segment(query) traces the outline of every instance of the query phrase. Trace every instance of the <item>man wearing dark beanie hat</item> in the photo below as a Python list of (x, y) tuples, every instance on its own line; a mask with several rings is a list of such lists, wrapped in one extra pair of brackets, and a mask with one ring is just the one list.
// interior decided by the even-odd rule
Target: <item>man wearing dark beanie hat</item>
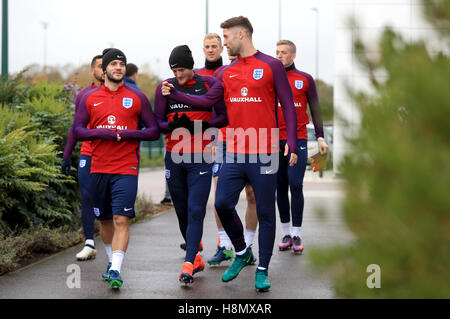
[(169, 64), (171, 69), (176, 68), (182, 68), (193, 69), (194, 62), (191, 51), (187, 45), (182, 45), (175, 47), (172, 51), (169, 58)]
[(125, 54), (120, 50), (115, 48), (114, 48), (108, 48), (103, 51), (103, 58), (102, 65), (103, 71), (105, 71), (109, 63), (113, 61), (114, 60), (119, 60), (125, 63), (126, 66), (127, 62)]
[[(166, 178), (178, 221), (178, 225), (181, 233), (186, 242), (186, 253), (179, 280), (183, 285), (191, 284), (194, 280), (193, 275), (204, 269), (205, 264), (199, 252), (203, 230), (203, 222), (211, 186), (212, 165), (211, 142), (211, 132), (208, 128), (226, 126), (228, 122), (225, 105), (222, 101), (209, 108), (195, 108), (185, 104), (176, 102), (163, 96), (161, 90), (162, 82), (155, 90), (155, 114), (161, 131), (165, 133), (166, 147), (165, 162)], [(213, 77), (195, 74), (193, 68), (194, 62), (188, 46), (182, 45), (174, 48), (169, 59), (169, 65), (175, 76), (167, 80), (181, 91), (193, 95), (205, 95), (209, 89), (216, 81)], [(191, 134), (187, 133), (184, 128), (188, 129)]]
[[(77, 107), (79, 111), (75, 113), (73, 133), (76, 139), (85, 141), (92, 140), (91, 176), (92, 180), (90, 189), (92, 205), (95, 216), (100, 220), (100, 233), (109, 257), (109, 263), (102, 278), (109, 283), (112, 288), (120, 288), (123, 283), (120, 273), (121, 268), (130, 237), (129, 229), (130, 219), (135, 217), (135, 211), (134, 206), (137, 194), (139, 159), (139, 140), (158, 140), (160, 133), (150, 103), (145, 95), (140, 91), (125, 85), (123, 81), (126, 69), (126, 58), (123, 52), (114, 48), (104, 50), (102, 68), (105, 74), (105, 83), (98, 88), (87, 91)], [(140, 130), (138, 125), (141, 120), (146, 129)]]

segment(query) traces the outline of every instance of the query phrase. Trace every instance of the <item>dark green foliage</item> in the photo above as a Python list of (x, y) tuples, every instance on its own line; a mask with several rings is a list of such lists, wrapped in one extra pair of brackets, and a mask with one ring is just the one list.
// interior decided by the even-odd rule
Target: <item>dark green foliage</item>
[(63, 85), (56, 83), (40, 83), (31, 86), (23, 83), (20, 76), (5, 83), (0, 86), (1, 111), (0, 124), (0, 227), (3, 232), (7, 233), (15, 229), (19, 230), (32, 224), (46, 223), (52, 226), (71, 224), (75, 227), (79, 224), (79, 218), (73, 218), (79, 215), (80, 195), (73, 177), (67, 177), (60, 173), (61, 156), (72, 120), (73, 114), (73, 108), (67, 92), (63, 91)]
[[(362, 116), (359, 135), (349, 141), (353, 149), (347, 156), (342, 167), (343, 176), (346, 180), (346, 197), (342, 208), (345, 221), (356, 239), (347, 246), (315, 251), (312, 255), (316, 265), (328, 267), (338, 296), (350, 298), (448, 298), (450, 294), (450, 200), (449, 192), (450, 172), (450, 92), (449, 88), (450, 70), (450, 58), (439, 53), (430, 53), (423, 42), (411, 43), (387, 28), (380, 41), (381, 56), (377, 59), (367, 59), (362, 41), (357, 41), (355, 48), (359, 59), (371, 75), (383, 69), (387, 76), (386, 81), (379, 81), (373, 76), (374, 94), (351, 92)], [(371, 264), (378, 264), (381, 269), (381, 288), (370, 289), (366, 286), (367, 268)], [(427, 9), (428, 14), (439, 13), (440, 25), (445, 24), (442, 17), (448, 20), (450, 16), (448, 1), (434, 1), (432, 7)], [(443, 43), (448, 43), (450, 33), (441, 32)]]

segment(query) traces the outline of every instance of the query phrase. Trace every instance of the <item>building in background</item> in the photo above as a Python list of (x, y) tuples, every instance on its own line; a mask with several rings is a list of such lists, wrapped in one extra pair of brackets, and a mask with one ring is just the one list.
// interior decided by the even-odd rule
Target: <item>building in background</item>
[[(427, 46), (432, 54), (439, 46), (439, 40), (429, 24), (425, 20), (422, 15), (423, 7), (421, 0), (336, 0), (335, 21), (335, 66), (334, 89), (334, 122), (333, 165), (335, 174), (339, 174), (339, 164), (348, 149), (345, 140), (345, 136), (351, 136), (357, 134), (361, 116), (347, 93), (346, 87), (347, 85), (356, 90), (371, 90), (369, 75), (360, 68), (356, 59), (353, 54), (352, 43), (358, 33), (367, 45), (369, 54), (377, 54), (378, 50), (377, 44), (385, 26), (389, 26), (396, 32), (401, 34), (405, 40), (414, 41), (420, 38), (427, 40)], [(352, 28), (348, 21), (351, 16), (355, 17), (357, 24), (357, 28)], [(376, 74), (377, 80), (383, 81), (383, 73)], [(349, 121), (350, 125), (344, 124), (340, 116)]]

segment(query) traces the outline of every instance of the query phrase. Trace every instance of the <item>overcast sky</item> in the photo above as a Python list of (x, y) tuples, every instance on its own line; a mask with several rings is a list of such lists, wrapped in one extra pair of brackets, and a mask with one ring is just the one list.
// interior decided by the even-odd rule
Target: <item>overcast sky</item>
[[(9, 73), (17, 72), (26, 66), (35, 63), (44, 64), (44, 34), (43, 21), (48, 23), (47, 36), (47, 65), (64, 65), (70, 63), (76, 66), (89, 62), (93, 56), (100, 53), (104, 48), (114, 46), (124, 51), (128, 60), (140, 66), (148, 62), (152, 69), (163, 78), (172, 77), (168, 64), (168, 57), (174, 46), (187, 43), (193, 52), (195, 63), (194, 67), (202, 67), (204, 63), (202, 43), (205, 32), (205, 0), (172, 0), (168, 1), (120, 0), (69, 0), (9, 0)], [(316, 13), (310, 9), (314, 7), (319, 8), (319, 77), (329, 83), (333, 83), (334, 57), (330, 52), (334, 52), (334, 0), (282, 0), (281, 37), (295, 42), (298, 48), (296, 63), (297, 67), (315, 76), (316, 46)], [(221, 22), (233, 16), (243, 15), (249, 17), (254, 29), (253, 39), (256, 48), (267, 54), (274, 55), (279, 32), (279, 0), (209, 0), (209, 32), (215, 32), (222, 36)], [(224, 63), (229, 63), (224, 49)]]

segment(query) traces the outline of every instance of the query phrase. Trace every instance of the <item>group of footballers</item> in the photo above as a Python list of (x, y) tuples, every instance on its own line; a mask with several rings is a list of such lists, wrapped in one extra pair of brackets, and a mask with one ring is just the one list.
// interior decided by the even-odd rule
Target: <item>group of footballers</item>
[[(280, 250), (293, 250), (295, 254), (303, 251), (301, 232), (304, 202), (302, 186), (307, 160), (307, 136), (306, 125), (309, 121), (306, 109), (309, 105), (321, 154), (327, 152), (315, 83), (310, 75), (295, 68), (296, 46), (291, 41), (283, 40), (277, 43), (275, 58), (256, 50), (252, 41), (253, 27), (246, 17), (238, 16), (222, 22), (223, 44), (218, 34), (207, 34), (204, 39), (205, 68), (193, 70), (194, 62), (189, 46), (183, 45), (175, 47), (169, 56), (169, 65), (175, 76), (160, 83), (156, 89), (153, 110), (146, 96), (137, 88), (124, 83), (128, 60), (123, 52), (115, 48), (105, 49), (102, 54), (93, 58), (91, 65), (93, 84), (78, 94), (76, 101), (74, 119), (64, 154), (62, 168), (67, 175), (70, 171), (70, 154), (77, 140), (83, 141), (78, 170), (80, 188), (82, 196), (82, 217), (86, 240), (85, 246), (76, 258), (80, 260), (94, 258), (96, 253), (93, 237), (93, 215), (100, 221), (100, 232), (109, 261), (102, 278), (113, 288), (120, 288), (123, 283), (120, 271), (128, 244), (130, 219), (135, 217), (134, 206), (137, 193), (139, 164), (139, 140), (158, 140), (161, 132), (165, 134), (165, 176), (178, 220), (180, 230), (185, 242), (180, 246), (187, 251), (178, 280), (185, 285), (191, 284), (195, 273), (204, 270), (205, 264), (200, 253), (202, 249), (203, 222), (212, 181), (215, 187), (215, 215), (218, 231), (217, 251), (207, 262), (212, 266), (231, 259), (231, 265), (222, 276), (223, 283), (233, 280), (245, 266), (257, 263), (251, 246), (258, 227), (258, 265), (255, 272), (255, 288), (259, 291), (268, 291), (271, 285), (267, 274), (275, 240), (276, 213), (275, 202), (277, 202), (284, 236), (278, 246)], [(244, 187), (248, 202), (245, 220), (245, 230), (235, 208)], [(221, 54), (225, 45), (231, 63), (223, 66)]]

